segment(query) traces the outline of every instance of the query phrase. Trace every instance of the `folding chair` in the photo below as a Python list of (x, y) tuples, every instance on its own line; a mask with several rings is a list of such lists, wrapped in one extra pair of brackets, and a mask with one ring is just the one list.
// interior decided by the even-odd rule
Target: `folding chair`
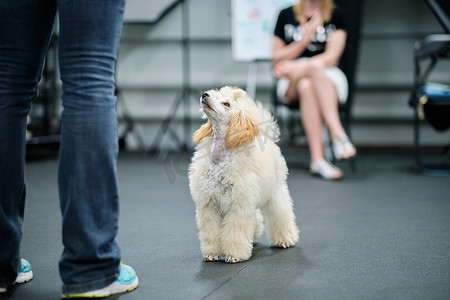
[(414, 46), (414, 84), (409, 103), (414, 108), (414, 170), (419, 171), (426, 175), (439, 176), (446, 176), (450, 175), (450, 143), (444, 148), (444, 152), (441, 158), (441, 163), (433, 166), (422, 163), (420, 148), (420, 132), (421, 120), (425, 119), (435, 130), (443, 132), (450, 128), (450, 87), (449, 82), (443, 83), (437, 83), (429, 82), (429, 78), (439, 61), (450, 59), (450, 3), (445, 0), (425, 0), (428, 5), (443, 27), (446, 34), (436, 34), (430, 35), (421, 40), (417, 41)]

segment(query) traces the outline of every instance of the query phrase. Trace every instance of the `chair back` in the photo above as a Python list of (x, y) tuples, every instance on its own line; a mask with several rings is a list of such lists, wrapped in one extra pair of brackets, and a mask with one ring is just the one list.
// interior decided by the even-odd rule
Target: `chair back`
[(345, 23), (347, 34), (347, 38), (346, 47), (340, 61), (340, 67), (346, 76), (348, 81), (348, 92), (349, 90), (347, 101), (339, 107), (341, 112), (345, 112), (342, 115), (344, 126), (348, 128), (351, 122), (351, 109), (352, 109), (355, 91), (356, 79), (356, 73), (360, 43), (360, 38), (362, 23), (362, 18), (363, 0), (335, 0), (335, 3), (344, 10), (345, 18)]
[(340, 61), (340, 67), (347, 77), (349, 88), (349, 94), (345, 105), (350, 109), (352, 105), (354, 95), (357, 63), (358, 63), (358, 57), (360, 41), (361, 23), (361, 19), (363, 4), (364, 0), (335, 0), (335, 3), (339, 6), (343, 8), (345, 15), (346, 21), (347, 40), (346, 47)]
[(443, 28), (446, 34), (450, 34), (450, 1), (446, 0), (425, 0), (426, 3), (429, 7)]

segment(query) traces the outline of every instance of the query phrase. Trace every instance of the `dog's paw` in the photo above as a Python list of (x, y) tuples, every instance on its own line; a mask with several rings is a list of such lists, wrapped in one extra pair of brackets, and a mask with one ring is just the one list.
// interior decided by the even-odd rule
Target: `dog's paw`
[(290, 247), (290, 244), (287, 242), (277, 242), (275, 246), (279, 248), (286, 248)]
[(225, 260), (225, 262), (230, 263), (237, 263), (241, 261), (240, 259), (239, 261), (239, 259), (232, 256), (227, 256)]
[(281, 248), (288, 248), (295, 245), (298, 242), (299, 238), (299, 230), (295, 227), (290, 230), (286, 231), (283, 232), (283, 234), (279, 234), (275, 236), (271, 239), (271, 244), (276, 247)]
[(205, 261), (209, 262), (212, 261), (217, 261), (219, 260), (219, 256), (218, 255), (214, 255), (210, 254), (208, 255), (207, 255), (204, 257)]

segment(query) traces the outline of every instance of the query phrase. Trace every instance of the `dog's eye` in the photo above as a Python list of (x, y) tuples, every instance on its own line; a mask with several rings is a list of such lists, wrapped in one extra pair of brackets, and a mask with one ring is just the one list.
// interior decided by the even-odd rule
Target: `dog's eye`
[(227, 107), (230, 107), (230, 104), (228, 102), (224, 102), (223, 105)]

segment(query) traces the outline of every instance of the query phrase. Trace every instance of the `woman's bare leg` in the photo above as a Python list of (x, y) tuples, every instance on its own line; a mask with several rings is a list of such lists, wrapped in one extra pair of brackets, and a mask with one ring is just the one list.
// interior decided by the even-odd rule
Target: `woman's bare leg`
[(300, 97), (300, 110), (301, 118), (307, 137), (312, 163), (324, 157), (322, 135), (322, 119), (320, 110), (319, 101), (315, 93), (313, 85), (310, 79), (304, 78), (297, 83), (297, 92)]
[(330, 79), (325, 72), (325, 68), (317, 64), (311, 64), (310, 67), (309, 77), (311, 81), (313, 88), (318, 99), (318, 103), (320, 108), (320, 112), (323, 118), (325, 123), (328, 127), (330, 131), (331, 139), (345, 135), (345, 131), (340, 120), (338, 109), (338, 98), (336, 89), (333, 83)]

